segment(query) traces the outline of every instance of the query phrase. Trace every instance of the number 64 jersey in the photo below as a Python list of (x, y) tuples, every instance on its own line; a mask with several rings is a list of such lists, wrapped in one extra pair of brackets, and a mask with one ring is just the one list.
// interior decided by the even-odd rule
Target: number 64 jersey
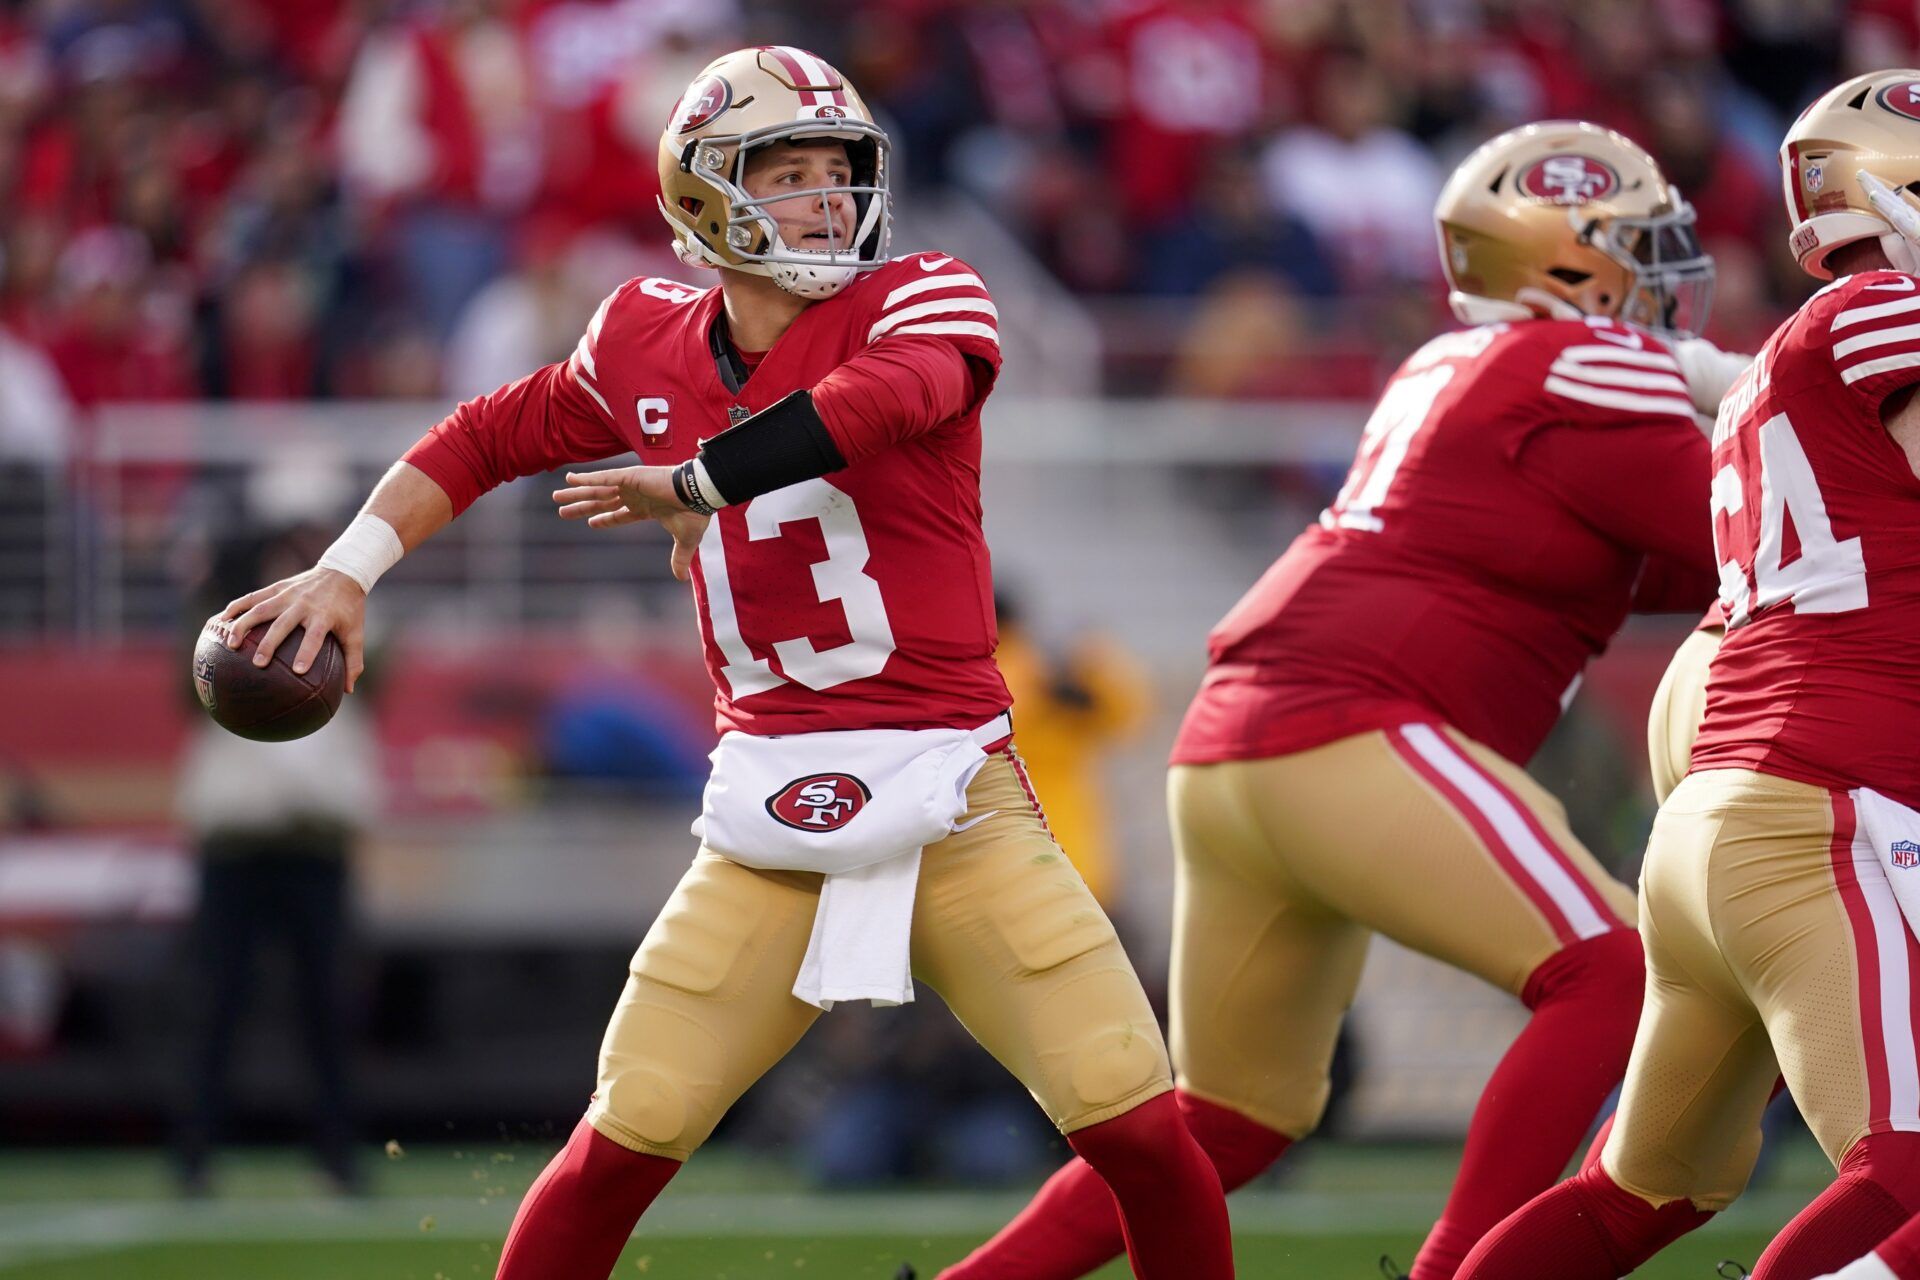
[(1729, 633), (1711, 667), (1705, 715), (1691, 769), (1744, 768), (1839, 790), (1870, 787), (1909, 806), (1920, 807), (1915, 731), (1920, 724), (1920, 481), (1882, 423), (1880, 409), (1890, 394), (1920, 382), (1920, 281), (1891, 271), (1846, 276), (1820, 292), (1774, 334), (1724, 400), (1714, 432), (1712, 498), (1715, 544)]
[[(715, 684), (718, 727), (758, 735), (853, 729), (977, 728), (1005, 710), (1012, 700), (993, 660), (996, 632), (979, 494), (980, 410), (999, 366), (996, 312), (979, 277), (964, 261), (919, 253), (865, 273), (836, 296), (807, 306), (741, 383), (724, 373), (715, 328), (724, 325), (722, 292), (649, 277), (630, 281), (602, 303), (572, 357), (461, 406), (405, 456), (447, 491), (457, 513), (495, 483), (633, 450), (642, 465), (676, 465), (695, 455), (700, 442), (797, 391), (810, 388), (848, 467), (721, 510), (709, 526), (694, 564), (694, 585), (707, 666)], [(830, 414), (823, 383), (838, 388), (843, 415)]]

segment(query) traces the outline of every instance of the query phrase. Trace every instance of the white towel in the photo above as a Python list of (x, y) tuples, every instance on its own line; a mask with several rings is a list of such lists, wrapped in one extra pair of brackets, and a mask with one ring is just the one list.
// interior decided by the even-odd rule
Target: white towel
[(915, 999), (911, 973), (910, 934), (922, 849), (918, 847), (907, 853), (851, 871), (828, 874), (824, 879), (810, 938), (793, 987), (794, 997), (828, 1011), (842, 1000), (869, 1000), (876, 1006), (901, 1005)]
[(984, 747), (1010, 735), (1011, 719), (1005, 713), (977, 729), (839, 731), (771, 737), (726, 733), (712, 755), (714, 767), (694, 830), (709, 850), (755, 868), (818, 871), (826, 875), (809, 942), (792, 990), (796, 997), (827, 1010), (838, 1000), (867, 999), (881, 1005), (912, 1001), (910, 933), (922, 849), (951, 832), (967, 808), (967, 788), (985, 760)]
[(1871, 845), (1910, 930), (1920, 937), (1920, 812), (1863, 787), (1852, 792), (1860, 832)]

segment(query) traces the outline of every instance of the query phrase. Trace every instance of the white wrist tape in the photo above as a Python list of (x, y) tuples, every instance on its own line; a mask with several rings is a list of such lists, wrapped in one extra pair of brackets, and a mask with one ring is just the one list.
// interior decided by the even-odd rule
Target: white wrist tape
[(396, 531), (388, 522), (377, 516), (361, 512), (318, 560), (317, 566), (341, 572), (356, 581), (364, 591), (370, 592), (376, 580), (404, 556), (404, 547)]
[(716, 510), (730, 504), (720, 492), (708, 473), (702, 460), (696, 455), (692, 460), (692, 477), (705, 501)]

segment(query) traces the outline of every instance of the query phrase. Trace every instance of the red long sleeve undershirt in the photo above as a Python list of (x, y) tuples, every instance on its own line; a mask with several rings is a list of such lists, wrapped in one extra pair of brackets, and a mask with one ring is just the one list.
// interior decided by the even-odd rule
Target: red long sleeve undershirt
[(843, 363), (813, 387), (813, 404), (844, 459), (849, 463), (924, 433), (963, 415), (984, 392), (992, 372), (974, 364), (951, 343), (934, 337), (888, 336)]
[[(568, 374), (564, 364), (556, 364), (461, 405), (410, 449), (404, 458), (446, 490), (457, 515), (490, 488), (515, 478), (622, 453), (630, 448)], [(813, 388), (815, 408), (848, 464), (962, 416), (991, 385), (993, 371), (939, 338), (906, 335), (886, 337), (829, 373)]]
[(512, 479), (624, 453), (631, 447), (575, 382), (564, 362), (550, 365), (497, 390), (463, 403), (408, 450), (402, 459), (422, 471), (448, 494), (456, 517), (488, 490)]
[(1647, 554), (1646, 568), (1635, 591), (1634, 612), (1691, 611), (1707, 607), (1717, 588), (1717, 571), (1703, 498), (1709, 482), (1709, 456), (1705, 438), (1659, 424), (1638, 424), (1600, 430), (1564, 426), (1539, 432), (1526, 445), (1527, 474), (1590, 525), (1611, 539)]

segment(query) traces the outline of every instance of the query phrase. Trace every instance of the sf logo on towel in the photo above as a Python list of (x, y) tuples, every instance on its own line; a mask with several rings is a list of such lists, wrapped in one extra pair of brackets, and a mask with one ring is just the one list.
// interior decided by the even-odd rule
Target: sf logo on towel
[(768, 813), (784, 825), (803, 831), (817, 832), (832, 831), (844, 826), (864, 807), (872, 795), (866, 784), (852, 775), (835, 773), (810, 775), (794, 780), (765, 801)]

